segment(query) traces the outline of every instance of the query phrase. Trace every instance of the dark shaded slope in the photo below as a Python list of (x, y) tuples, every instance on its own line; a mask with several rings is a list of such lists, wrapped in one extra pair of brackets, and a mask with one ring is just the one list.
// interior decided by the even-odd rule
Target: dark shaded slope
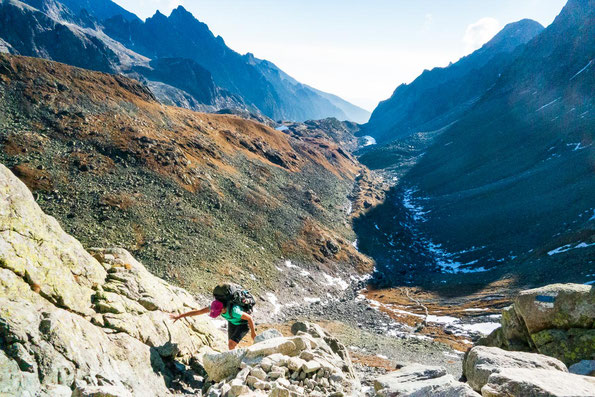
[[(505, 275), (524, 285), (536, 285), (562, 281), (584, 282), (593, 280), (595, 241), (595, 150), (593, 143), (595, 132), (595, 70), (593, 66), (595, 55), (595, 3), (591, 0), (571, 0), (552, 25), (528, 44), (519, 56), (502, 75), (498, 82), (459, 122), (432, 140), (421, 159), (403, 177), (384, 206), (375, 210), (361, 225), (360, 234), (369, 233), (360, 244), (364, 252), (371, 252), (379, 246), (387, 246), (389, 250), (379, 265), (384, 283), (398, 284), (415, 280), (437, 288), (446, 281), (479, 288)], [(391, 252), (391, 242), (402, 245)], [(380, 232), (374, 232), (374, 224), (378, 225)]]
[(96, 37), (57, 22), (40, 11), (25, 4), (14, 0), (3, 0), (0, 4), (0, 38), (11, 45), (13, 52), (21, 55), (45, 58), (88, 69), (106, 72), (114, 72), (119, 62), (117, 55), (102, 41)]
[(76, 23), (83, 23), (88, 22), (91, 26), (96, 22), (119, 15), (129, 21), (140, 20), (137, 16), (113, 2), (109, 0), (23, 0), (21, 1), (45, 13), (54, 18), (63, 19)]
[(162, 82), (166, 84), (180, 89), (189, 94), (201, 104), (222, 107), (227, 100), (231, 106), (244, 107), (241, 98), (232, 95), (219, 88), (215, 83), (210, 72), (191, 60), (182, 58), (160, 58), (151, 61), (148, 67), (137, 66), (132, 69), (149, 80)]
[(445, 126), (459, 118), (466, 111), (495, 83), (499, 76), (518, 54), (517, 48), (526, 43), (544, 29), (540, 24), (531, 20), (524, 20), (508, 25), (498, 34), (480, 49), (445, 68), (438, 68), (422, 73), (412, 84), (399, 86), (388, 100), (381, 102), (374, 111), (368, 123), (362, 128), (362, 133), (374, 136), (379, 143), (390, 141), (416, 132), (436, 130)]

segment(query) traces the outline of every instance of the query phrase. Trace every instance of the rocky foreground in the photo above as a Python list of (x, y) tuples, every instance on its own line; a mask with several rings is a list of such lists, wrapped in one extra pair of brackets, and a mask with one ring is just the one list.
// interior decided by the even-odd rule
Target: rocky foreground
[(481, 343), (500, 346), (475, 346), (465, 356), (463, 379), (456, 379), (442, 367), (412, 364), (378, 377), (371, 386), (361, 381), (345, 346), (321, 327), (307, 322), (295, 322), (292, 327), (293, 336), (284, 337), (272, 329), (261, 334), (252, 346), (229, 352), (224, 348), (224, 334), (207, 318), (196, 317), (173, 323), (167, 313), (195, 309), (200, 305), (187, 291), (170, 285), (150, 273), (126, 251), (118, 248), (85, 250), (77, 240), (65, 233), (55, 219), (44, 214), (25, 185), (5, 167), (0, 164), (0, 396), (109, 396), (113, 397), (189, 395), (200, 396), (365, 396), (510, 396), (595, 396), (595, 378), (586, 375), (593, 375), (594, 290), (590, 286), (556, 285), (521, 293), (513, 307), (504, 311), (501, 328)]

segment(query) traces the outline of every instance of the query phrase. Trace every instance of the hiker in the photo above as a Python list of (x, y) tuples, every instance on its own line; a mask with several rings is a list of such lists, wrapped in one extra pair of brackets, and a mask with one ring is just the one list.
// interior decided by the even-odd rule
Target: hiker
[(215, 297), (210, 306), (199, 310), (191, 311), (179, 315), (171, 314), (170, 315), (174, 322), (182, 318), (205, 314), (209, 313), (210, 318), (215, 318), (221, 315), (228, 323), (228, 346), (229, 350), (233, 350), (245, 336), (249, 331), (253, 340), (256, 338), (256, 333), (254, 323), (250, 313), (256, 301), (249, 292), (245, 290), (241, 290), (241, 287), (230, 284), (215, 287), (213, 294)]

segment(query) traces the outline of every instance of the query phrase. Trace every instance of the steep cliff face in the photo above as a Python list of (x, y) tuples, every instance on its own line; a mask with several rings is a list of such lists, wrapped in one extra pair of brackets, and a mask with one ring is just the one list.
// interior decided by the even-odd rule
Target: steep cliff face
[(60, 23), (38, 10), (18, 1), (3, 1), (0, 5), (0, 37), (11, 46), (11, 53), (27, 56), (42, 57), (84, 68), (106, 72), (113, 72), (117, 70), (120, 62), (116, 53), (97, 37), (84, 32), (81, 28)]
[(179, 288), (173, 287), (153, 276), (123, 249), (96, 250), (94, 256), (85, 251), (79, 242), (64, 232), (56, 220), (44, 214), (25, 185), (4, 166), (0, 167), (0, 393), (23, 396), (42, 396), (68, 395), (74, 390), (86, 390), (98, 386), (136, 395), (169, 395), (175, 373), (171, 366), (174, 357), (189, 366), (193, 355), (223, 346), (222, 334), (208, 320), (195, 318), (185, 322), (171, 323), (166, 313), (198, 308), (198, 304), (190, 294)]
[(1, 55), (0, 60), (0, 107), (4, 116), (0, 121), (0, 158), (35, 191), (42, 207), (62, 221), (67, 230), (89, 246), (109, 246), (117, 244), (130, 250), (158, 275), (194, 289), (207, 289), (193, 280), (206, 279), (210, 285), (229, 277), (256, 289), (273, 288), (283, 276), (274, 264), (291, 259), (333, 273), (339, 269), (348, 272), (366, 269), (370, 263), (350, 244), (355, 238), (349, 224), (348, 199), (361, 165), (335, 143), (320, 137), (300, 138), (230, 115), (207, 115), (161, 105), (143, 85), (122, 77), (92, 72), (38, 59)]

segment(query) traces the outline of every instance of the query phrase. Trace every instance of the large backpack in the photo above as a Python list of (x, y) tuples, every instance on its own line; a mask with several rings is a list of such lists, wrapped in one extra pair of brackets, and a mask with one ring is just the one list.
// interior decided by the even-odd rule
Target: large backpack
[(233, 305), (237, 305), (246, 313), (251, 313), (256, 302), (252, 294), (247, 290), (237, 284), (227, 283), (215, 287), (213, 291), (213, 295), (215, 299), (221, 302), (226, 306), (229, 311)]

